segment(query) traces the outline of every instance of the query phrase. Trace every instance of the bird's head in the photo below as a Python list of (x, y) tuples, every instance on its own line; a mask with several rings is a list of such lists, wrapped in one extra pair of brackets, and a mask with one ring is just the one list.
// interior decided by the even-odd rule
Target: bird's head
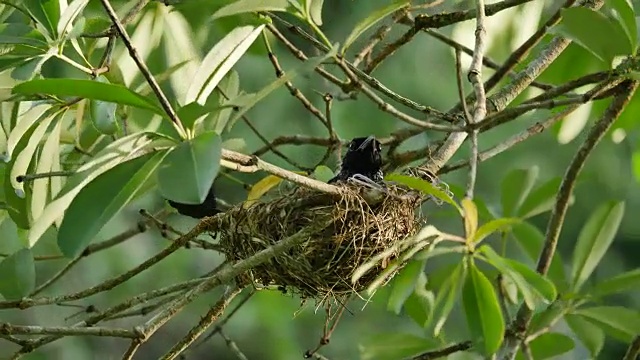
[(379, 168), (382, 164), (382, 153), (381, 143), (373, 136), (366, 137), (358, 137), (351, 140), (344, 161), (360, 163), (362, 165), (374, 166)]

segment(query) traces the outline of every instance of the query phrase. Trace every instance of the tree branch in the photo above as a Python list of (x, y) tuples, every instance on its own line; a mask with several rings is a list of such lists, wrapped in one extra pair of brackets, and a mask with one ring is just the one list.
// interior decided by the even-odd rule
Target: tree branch
[[(569, 200), (574, 188), (578, 176), (591, 152), (604, 136), (613, 123), (620, 115), (630, 100), (638, 86), (638, 81), (629, 80), (624, 83), (624, 88), (620, 90), (602, 116), (590, 130), (587, 138), (581, 146), (568, 167), (557, 194), (555, 205), (547, 226), (544, 245), (540, 255), (536, 269), (541, 274), (546, 276), (556, 249), (562, 227), (569, 204)], [(512, 335), (505, 337), (501, 359), (510, 360), (514, 359), (527, 330), (533, 315), (532, 311), (523, 304), (518, 312), (516, 319), (512, 325)]]

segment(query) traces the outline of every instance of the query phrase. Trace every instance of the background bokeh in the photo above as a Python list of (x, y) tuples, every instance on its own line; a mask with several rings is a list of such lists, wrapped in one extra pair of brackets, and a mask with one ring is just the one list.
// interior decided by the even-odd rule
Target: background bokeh
[[(605, 201), (626, 200), (625, 217), (612, 247), (593, 277), (592, 282), (640, 266), (640, 221), (640, 189), (632, 171), (631, 154), (639, 147), (637, 110), (640, 106), (640, 99), (637, 94), (616, 127), (595, 150), (582, 173), (561, 237), (559, 249), (564, 259), (569, 259), (579, 231), (593, 209)], [(300, 308), (300, 299), (273, 291), (259, 291), (225, 327), (226, 333), (250, 359), (300, 359), (305, 350), (314, 347), (320, 338), (324, 321), (324, 310), (311, 302)], [(199, 59), (237, 23), (238, 17), (210, 21), (210, 15), (224, 2), (188, 0), (171, 11), (160, 2), (151, 2), (129, 29), (154, 73), (160, 73), (169, 66), (184, 60)], [(561, 125), (481, 164), (478, 175), (477, 195), (491, 209), (499, 209), (500, 184), (506, 173), (514, 169), (539, 167), (541, 181), (562, 175), (585, 134), (584, 128), (600, 114), (608, 101), (599, 101), (566, 118)], [(454, 55), (450, 48), (425, 34), (421, 34), (383, 63), (374, 73), (375, 77), (400, 94), (444, 112), (457, 102)], [(406, 316), (397, 316), (386, 310), (388, 289), (381, 289), (368, 303), (357, 299), (347, 306), (353, 314), (346, 314), (322, 353), (331, 359), (355, 359), (359, 357), (359, 346), (366, 345), (377, 333), (399, 331), (421, 334), (422, 330)], [(164, 247), (167, 242), (153, 229), (119, 246), (83, 261), (47, 293), (58, 294), (81, 289), (132, 268)], [(182, 249), (155, 267), (111, 291), (86, 300), (81, 304), (103, 308), (131, 295), (201, 275), (220, 263), (221, 257), (212, 252)], [(280, 88), (249, 112), (248, 117), (266, 138), (297, 134), (325, 137), (324, 130), (285, 88)], [(488, 55), (499, 62), (531, 34), (553, 9), (555, 1), (534, 1), (488, 18)], [(371, 134), (384, 136), (405, 126), (361, 96), (354, 100), (334, 101), (331, 115), (342, 139)], [(117, 359), (128, 345), (127, 341), (99, 338), (66, 338), (28, 355), (25, 359)], [(185, 334), (218, 298), (219, 291), (205, 294), (160, 330), (139, 352), (138, 359), (154, 359)], [(383, 0), (325, 0), (322, 28), (332, 41), (342, 41), (357, 21), (388, 2)], [(591, 72), (605, 69), (604, 65), (579, 46), (572, 44), (542, 76), (541, 81), (560, 83)], [(236, 67), (244, 92), (256, 91), (276, 78), (261, 41), (257, 41)], [(134, 202), (105, 228), (98, 240), (104, 240), (132, 226), (139, 220), (138, 209), (158, 210), (166, 205), (155, 190)], [(64, 307), (44, 307), (21, 311), (3, 311), (0, 316), (8, 322), (50, 324), (81, 309)], [(313, 91), (337, 93), (337, 89), (314, 74), (297, 78), (294, 82), (319, 108), (323, 107), (322, 97)], [(480, 137), (480, 148), (486, 149), (536, 120), (535, 112), (518, 121), (487, 132)], [(234, 359), (221, 337), (217, 336), (187, 354), (190, 359)], [(237, 182), (222, 175), (216, 182), (219, 196), (231, 204), (246, 199), (247, 191)], [(459, 220), (448, 210), (431, 206), (423, 210), (434, 225), (460, 233)], [(311, 146), (287, 146), (280, 150), (309, 167), (321, 158), (324, 149)], [(245, 144), (241, 151), (250, 153), (264, 144), (240, 121), (223, 139), (242, 138)], [(196, 60), (180, 69), (163, 88), (175, 97), (188, 85), (189, 75), (200, 60)], [(439, 30), (469, 47), (473, 46), (474, 21), (469, 21)], [(128, 84), (138, 84), (142, 81), (122, 45), (118, 44), (115, 58)], [(0, 252), (10, 252), (19, 246), (18, 233), (10, 221), (3, 221), (0, 227)], [(451, 339), (462, 339), (466, 331), (463, 314), (456, 308), (446, 327)], [(601, 359), (617, 359), (624, 353), (625, 345), (608, 338)], [(285, 71), (298, 62), (272, 37), (271, 43)], [(37, 263), (39, 282), (47, 278), (64, 264), (64, 260)], [(417, 148), (437, 139), (441, 134), (428, 132), (406, 142), (402, 149)], [(612, 302), (637, 308), (640, 304), (640, 291), (613, 298)], [(466, 170), (459, 170), (442, 177), (449, 185), (461, 187), (466, 183)], [(429, 11), (472, 7), (473, 1), (447, 1)], [(39, 242), (35, 253), (46, 254), (55, 250), (55, 235)], [(168, 222), (181, 230), (188, 230), (195, 222), (173, 214)], [(62, 64), (52, 63), (45, 71), (71, 77), (74, 72)], [(266, 174), (232, 174), (243, 182), (253, 184)], [(133, 125), (158, 121), (134, 112)], [(544, 232), (548, 217), (545, 212), (532, 220)], [(584, 359), (587, 353), (578, 346), (566, 359)], [(447, 261), (428, 264), (427, 273), (437, 274)], [(275, 164), (289, 168), (280, 158), (267, 153), (263, 158)], [(315, 52), (309, 45), (285, 32), (298, 45), (310, 54)], [(85, 12), (101, 14), (100, 2), (91, 2)], [(0, 359), (15, 349), (3, 342), (0, 346)], [(399, 24), (386, 39), (394, 39), (406, 29)], [(120, 13), (133, 2), (113, 1)], [(134, 319), (115, 321), (114, 325), (126, 326), (141, 321)], [(453, 161), (468, 156), (464, 146)], [(3, 84), (12, 82), (6, 73), (0, 75)], [(465, 354), (457, 354), (450, 359), (472, 358)], [(352, 48), (359, 50), (366, 36)], [(465, 56), (462, 66), (467, 66), (470, 59)], [(333, 157), (327, 165), (336, 166)]]

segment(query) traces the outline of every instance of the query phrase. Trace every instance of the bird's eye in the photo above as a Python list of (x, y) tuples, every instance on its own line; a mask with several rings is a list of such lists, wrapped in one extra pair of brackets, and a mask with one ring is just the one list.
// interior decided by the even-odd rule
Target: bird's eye
[(349, 149), (354, 151), (358, 148), (358, 144), (354, 141), (351, 141), (349, 145)]

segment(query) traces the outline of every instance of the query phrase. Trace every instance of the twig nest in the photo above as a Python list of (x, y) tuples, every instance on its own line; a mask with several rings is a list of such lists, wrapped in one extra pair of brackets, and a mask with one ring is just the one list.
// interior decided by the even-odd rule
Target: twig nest
[(220, 244), (228, 259), (232, 261), (244, 259), (302, 230), (313, 228), (322, 223), (329, 224), (286, 252), (253, 269), (250, 275), (255, 282), (264, 285), (279, 285), (307, 297), (323, 299), (329, 296), (339, 296), (361, 291), (374, 279), (397, 254), (391, 254), (354, 283), (350, 281), (354, 270), (374, 256), (392, 247), (396, 243), (415, 233), (418, 223), (415, 211), (421, 200), (419, 195), (391, 184), (386, 195), (369, 205), (363, 196), (365, 189), (361, 187), (346, 186), (341, 196), (327, 194), (312, 189), (298, 188), (268, 201), (260, 201), (231, 209), (224, 218), (227, 223), (220, 226)]

